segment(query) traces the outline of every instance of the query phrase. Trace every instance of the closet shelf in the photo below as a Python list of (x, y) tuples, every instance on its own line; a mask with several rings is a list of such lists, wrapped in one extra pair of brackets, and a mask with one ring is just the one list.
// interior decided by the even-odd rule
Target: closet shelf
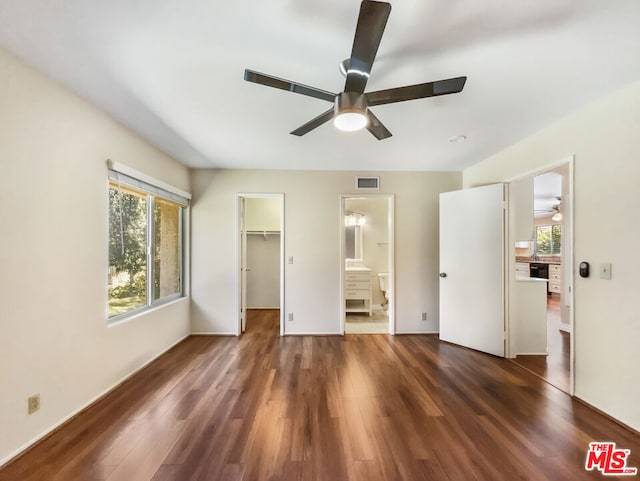
[(248, 235), (262, 235), (266, 239), (268, 235), (279, 235), (281, 231), (273, 231), (267, 230), (259, 231), (253, 230), (249, 230), (245, 233)]

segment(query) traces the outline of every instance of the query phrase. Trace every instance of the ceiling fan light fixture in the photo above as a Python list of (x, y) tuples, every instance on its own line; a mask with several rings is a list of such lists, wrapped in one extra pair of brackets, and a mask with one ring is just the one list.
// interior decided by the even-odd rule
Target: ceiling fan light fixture
[(342, 131), (351, 132), (359, 130), (367, 126), (368, 122), (367, 116), (360, 112), (354, 111), (348, 111), (338, 114), (334, 119), (334, 123), (335, 127)]
[(351, 92), (344, 92), (336, 96), (334, 108), (335, 113), (334, 122), (335, 127), (342, 131), (353, 132), (365, 128), (368, 124), (367, 108), (365, 95)]
[(551, 218), (552, 221), (556, 222), (560, 222), (562, 219), (562, 215), (560, 212), (556, 212)]

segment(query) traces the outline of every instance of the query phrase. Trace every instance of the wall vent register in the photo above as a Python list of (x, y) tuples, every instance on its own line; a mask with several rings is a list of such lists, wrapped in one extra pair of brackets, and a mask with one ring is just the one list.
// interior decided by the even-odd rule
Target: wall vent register
[(379, 190), (379, 177), (356, 177), (356, 189), (361, 190)]

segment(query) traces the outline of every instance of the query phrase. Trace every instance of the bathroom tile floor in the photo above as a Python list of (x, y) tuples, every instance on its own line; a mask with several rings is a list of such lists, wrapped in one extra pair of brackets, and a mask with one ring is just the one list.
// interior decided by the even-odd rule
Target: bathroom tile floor
[(347, 334), (385, 334), (389, 332), (389, 323), (387, 311), (386, 311), (379, 305), (374, 305), (372, 311), (372, 317), (365, 314), (350, 313), (346, 313), (345, 332)]

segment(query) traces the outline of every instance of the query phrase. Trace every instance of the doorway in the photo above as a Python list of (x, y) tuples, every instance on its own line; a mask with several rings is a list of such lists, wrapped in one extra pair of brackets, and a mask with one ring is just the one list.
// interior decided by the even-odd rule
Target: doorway
[[(516, 363), (534, 373), (562, 391), (573, 394), (573, 297), (572, 293), (573, 237), (573, 158), (537, 172), (510, 181), (510, 206), (515, 217), (511, 219), (515, 226), (510, 230), (511, 260), (513, 278), (509, 295), (511, 322), (511, 356)], [(530, 294), (544, 299), (524, 298), (523, 284), (542, 281), (541, 294)], [(528, 314), (518, 310), (518, 305), (527, 305)], [(536, 337), (540, 339), (539, 347), (531, 347)]]
[(238, 335), (246, 332), (261, 334), (272, 331), (283, 336), (284, 288), (284, 194), (274, 194), (244, 193), (237, 196), (238, 244), (237, 262), (239, 275), (238, 284)]
[(341, 197), (340, 215), (341, 235), (340, 247), (341, 281), (340, 309), (341, 313), (341, 330), (343, 334), (394, 334), (395, 328), (394, 307), (395, 303), (394, 292), (394, 196), (389, 194), (349, 195), (344, 193)]

